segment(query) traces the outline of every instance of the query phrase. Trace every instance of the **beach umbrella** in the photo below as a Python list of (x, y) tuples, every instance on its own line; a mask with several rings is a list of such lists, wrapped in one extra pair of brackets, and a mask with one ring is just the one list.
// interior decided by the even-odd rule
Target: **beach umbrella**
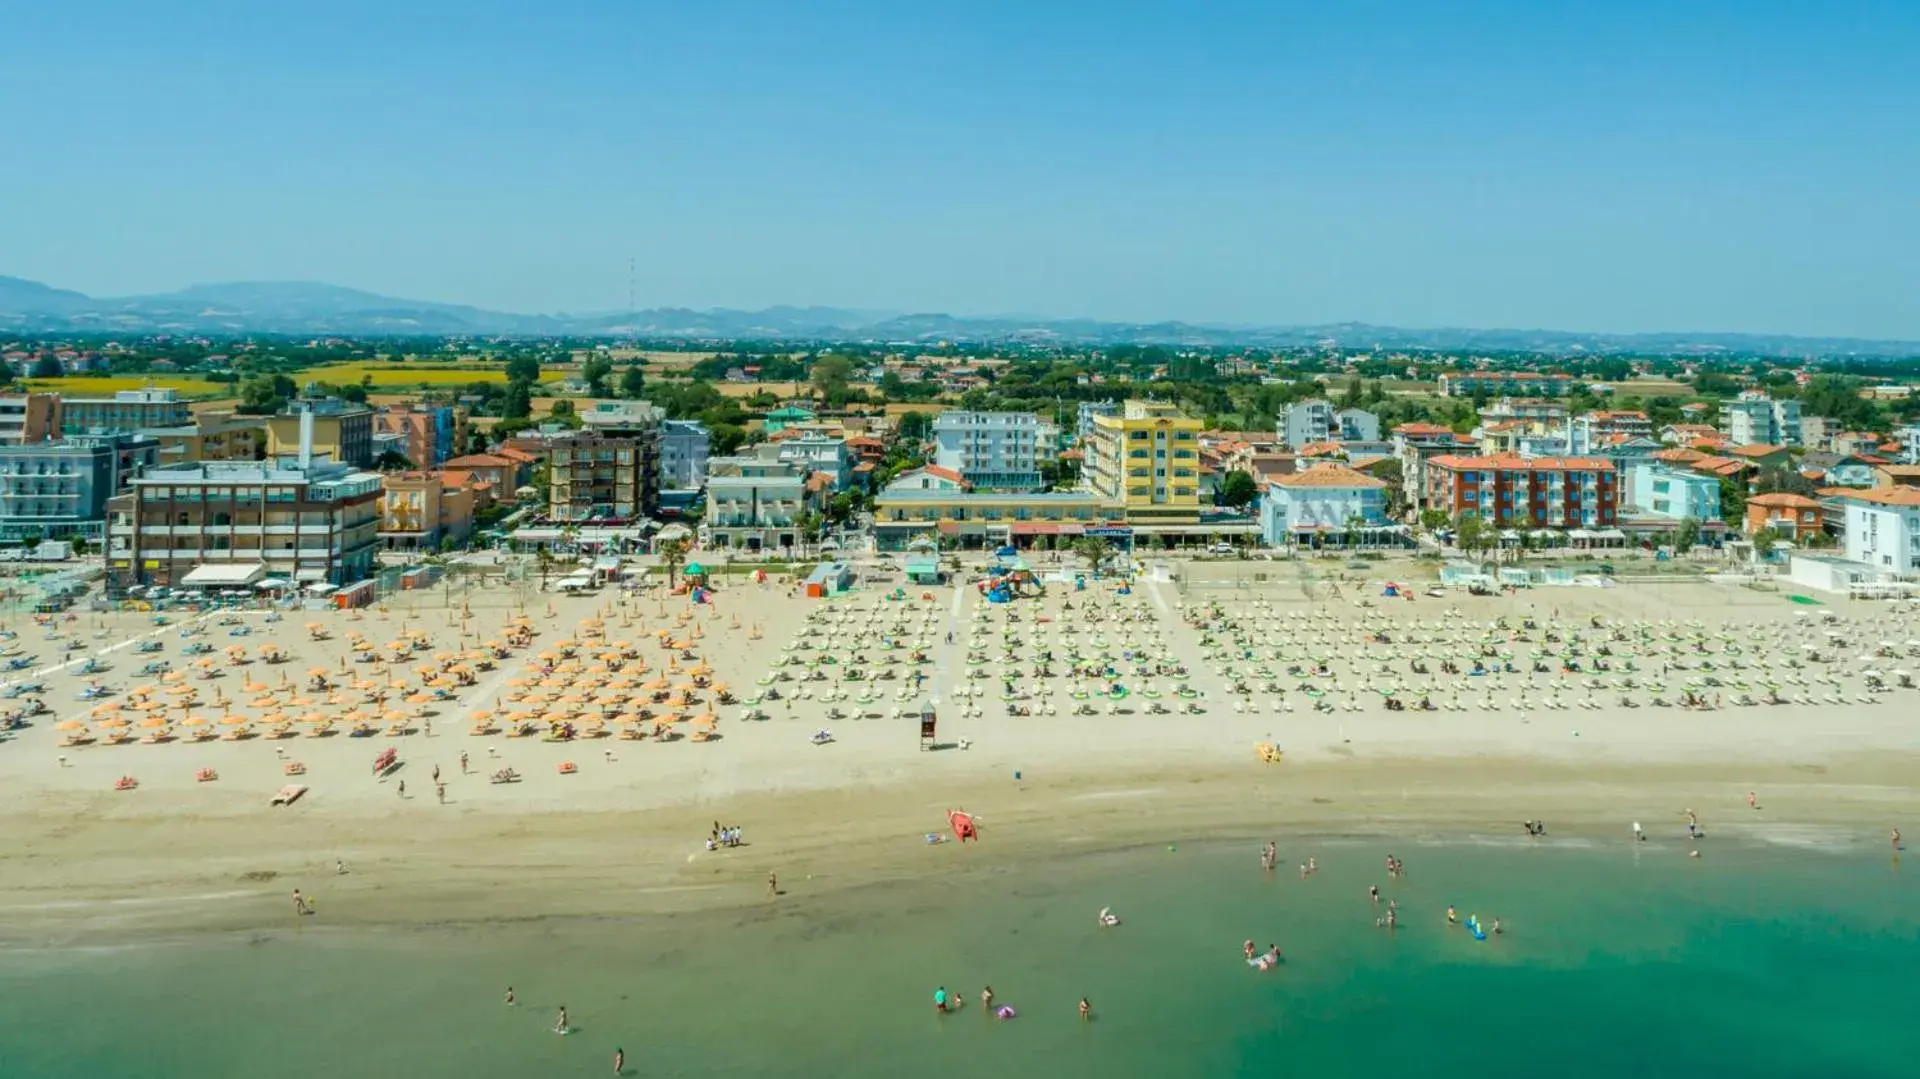
[[(115, 702), (108, 702), (97, 706), (91, 710), (91, 716), (96, 719), (105, 717), (121, 710), (121, 705)], [(56, 729), (66, 729), (57, 726)]]
[(156, 716), (150, 716), (139, 721), (137, 725), (142, 728), (151, 729), (157, 729), (167, 727), (167, 721), (163, 718)]
[(198, 727), (207, 725), (209, 721), (206, 717), (199, 715), (190, 715), (181, 720), (181, 725), (191, 727)]
[(231, 715), (222, 717), (218, 722), (222, 725), (229, 726), (237, 726), (245, 724), (250, 721), (244, 716)]

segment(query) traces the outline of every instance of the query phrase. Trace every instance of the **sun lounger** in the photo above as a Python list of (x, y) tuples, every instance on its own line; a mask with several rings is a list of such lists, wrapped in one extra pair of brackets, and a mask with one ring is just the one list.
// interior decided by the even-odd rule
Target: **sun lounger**
[(283, 774), (288, 775), (304, 775), (307, 769), (304, 763), (296, 761), (288, 761), (283, 764)]
[(306, 793), (309, 788), (304, 785), (293, 784), (282, 787), (279, 792), (270, 799), (270, 805), (277, 806), (284, 806), (291, 805)]

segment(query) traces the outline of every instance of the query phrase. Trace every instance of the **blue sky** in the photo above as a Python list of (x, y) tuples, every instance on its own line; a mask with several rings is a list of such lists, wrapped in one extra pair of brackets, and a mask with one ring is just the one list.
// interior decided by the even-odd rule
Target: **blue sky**
[(200, 281), (297, 278), (521, 311), (623, 309), (632, 257), (640, 305), (824, 304), (903, 310), (1283, 323), (1359, 320), (1400, 325), (1786, 332), (1920, 338), (1920, 2), (1130, 3), (486, 2), (67, 0), (0, 5), (0, 271), (102, 295), (165, 290)]

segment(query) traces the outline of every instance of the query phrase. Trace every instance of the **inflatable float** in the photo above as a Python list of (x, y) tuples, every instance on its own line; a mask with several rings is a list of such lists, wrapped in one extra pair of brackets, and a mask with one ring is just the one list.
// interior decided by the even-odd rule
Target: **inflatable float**
[(976, 827), (970, 815), (960, 810), (949, 810), (948, 815), (949, 821), (956, 839), (962, 842), (978, 839)]
[(1479, 922), (1476, 915), (1469, 915), (1464, 924), (1476, 940), (1484, 941), (1487, 935), (1485, 929)]

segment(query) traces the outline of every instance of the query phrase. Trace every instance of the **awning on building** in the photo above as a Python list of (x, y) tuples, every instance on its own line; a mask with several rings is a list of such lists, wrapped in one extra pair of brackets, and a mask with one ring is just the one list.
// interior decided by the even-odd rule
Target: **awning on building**
[(297, 580), (305, 582), (323, 581), (329, 576), (325, 567), (303, 567), (298, 570), (295, 576)]
[(263, 563), (231, 563), (203, 564), (190, 571), (180, 582), (182, 586), (200, 588), (239, 588), (251, 585), (265, 577), (268, 567)]

